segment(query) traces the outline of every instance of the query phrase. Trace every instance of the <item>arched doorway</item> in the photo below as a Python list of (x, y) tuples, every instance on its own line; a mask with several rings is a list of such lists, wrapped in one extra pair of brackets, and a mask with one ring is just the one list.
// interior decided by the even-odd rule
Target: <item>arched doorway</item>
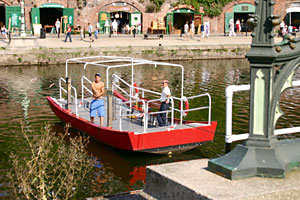
[(254, 14), (255, 12), (255, 6), (249, 3), (240, 3), (242, 4), (237, 4), (233, 6), (232, 12), (226, 12), (225, 15), (225, 34), (228, 33), (229, 33), (229, 23), (230, 19), (233, 19), (235, 23), (238, 19), (239, 19), (241, 23), (242, 30), (240, 30), (244, 32), (247, 31), (251, 31), (253, 27), (248, 27), (247, 23), (248, 15), (250, 14)]
[(99, 11), (98, 16), (99, 20), (98, 20), (100, 27), (100, 33), (107, 33), (111, 23), (114, 21), (116, 21), (118, 25), (118, 33), (126, 33), (126, 27), (131, 27), (135, 26), (140, 32), (142, 29), (142, 12), (141, 12), (134, 6), (125, 2), (124, 2), (118, 1), (120, 2), (116, 2), (110, 3), (101, 8), (100, 13)]
[(170, 34), (172, 29), (174, 34), (179, 34), (181, 33), (186, 22), (188, 22), (190, 24), (194, 19), (195, 23), (195, 28), (199, 27), (203, 22), (203, 14), (201, 13), (196, 13), (194, 7), (191, 5), (184, 4), (180, 4), (176, 6), (175, 6), (171, 13), (167, 13), (166, 18), (167, 33)]
[(7, 28), (8, 23), (7, 25), (6, 18), (6, 7), (10, 5), (4, 1), (1, 1), (0, 4), (0, 27), (3, 27), (1, 26), (6, 25)]
[(286, 14), (284, 18), (284, 21), (286, 25), (291, 26), (293, 27), (293, 31), (299, 31), (300, 23), (300, 2), (294, 2), (289, 6), (291, 7), (286, 9)]
[[(66, 8), (62, 5), (57, 3), (46, 3), (39, 6), (40, 7), (32, 8), (31, 11), (31, 22), (33, 25), (36, 24), (41, 24), (42, 27), (47, 27), (51, 29), (46, 29), (47, 32), (49, 32), (53, 29), (50, 28), (54, 29), (54, 25), (57, 19), (62, 20), (63, 20), (62, 16), (66, 16), (67, 21), (61, 21), (62, 25), (66, 24), (67, 23), (73, 26), (74, 22), (74, 8)], [(64, 30), (64, 27), (62, 27), (62, 30)]]

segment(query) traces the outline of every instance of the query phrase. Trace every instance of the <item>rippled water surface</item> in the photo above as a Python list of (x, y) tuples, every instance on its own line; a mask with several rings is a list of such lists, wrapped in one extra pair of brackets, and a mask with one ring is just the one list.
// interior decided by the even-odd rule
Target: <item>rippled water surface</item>
[[(94, 169), (95, 173), (86, 180), (86, 187), (82, 189), (81, 197), (88, 197), (131, 190), (143, 187), (145, 178), (146, 166), (155, 164), (202, 158), (212, 158), (224, 154), (225, 112), (225, 88), (229, 85), (249, 84), (249, 63), (245, 60), (213, 60), (206, 61), (178, 62), (185, 66), (185, 96), (209, 92), (212, 97), (212, 120), (218, 121), (216, 133), (214, 142), (205, 144), (193, 150), (171, 157), (121, 151), (101, 144), (92, 140), (88, 147), (88, 153), (97, 159), (97, 164)], [(12, 67), (0, 68), (0, 152), (1, 156), (0, 163), (0, 173), (2, 184), (0, 184), (0, 197), (7, 197), (6, 180), (5, 176), (10, 166), (8, 157), (12, 153), (23, 155), (27, 151), (20, 127), (19, 120), (24, 120), (28, 128), (38, 130), (46, 123), (50, 123), (55, 131), (62, 132), (64, 124), (53, 114), (45, 98), (49, 95), (58, 97), (58, 77), (64, 75), (64, 66), (56, 66), (40, 67), (34, 66)], [(135, 78), (137, 84), (142, 87), (159, 91), (162, 79), (169, 79), (172, 93), (180, 95), (180, 72), (173, 68), (164, 67), (151, 68), (147, 66), (136, 69)], [(281, 97), (281, 108), (285, 113), (276, 124), (277, 128), (299, 126), (300, 102), (300, 89), (295, 88), (286, 90)], [(249, 99), (248, 92), (242, 92), (234, 94), (233, 107), (233, 133), (248, 133), (248, 121)], [(91, 79), (95, 72), (105, 73), (97, 68), (88, 68), (85, 72), (81, 65), (74, 65), (70, 67), (70, 72), (74, 85), (78, 86), (81, 74), (84, 74)], [(188, 119), (198, 120), (205, 119), (206, 113), (189, 113)], [(129, 80), (128, 70), (122, 70), (117, 72), (124, 80)], [(300, 79), (300, 72), (296, 71), (294, 79)], [(191, 105), (201, 104), (201, 102), (195, 101)], [(78, 133), (73, 130), (72, 137)]]

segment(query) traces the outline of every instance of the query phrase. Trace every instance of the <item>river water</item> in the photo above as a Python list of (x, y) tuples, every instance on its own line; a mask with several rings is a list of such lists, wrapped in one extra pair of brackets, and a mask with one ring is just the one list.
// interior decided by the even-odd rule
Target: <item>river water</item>
[[(97, 160), (97, 164), (94, 169), (94, 173), (86, 182), (86, 187), (82, 188), (81, 193), (82, 198), (126, 191), (143, 188), (145, 180), (146, 166), (156, 164), (203, 158), (213, 158), (224, 154), (225, 112), (225, 88), (229, 85), (249, 84), (249, 63), (245, 60), (209, 60), (203, 61), (175, 62), (185, 65), (185, 95), (189, 96), (208, 92), (212, 97), (212, 120), (218, 121), (214, 142), (207, 143), (195, 149), (172, 157), (128, 152), (115, 149), (91, 140), (87, 152)], [(13, 153), (20, 155), (27, 151), (20, 127), (20, 120), (23, 120), (28, 128), (37, 131), (46, 123), (50, 123), (55, 131), (62, 132), (64, 125), (52, 112), (45, 97), (50, 95), (58, 97), (58, 77), (63, 76), (65, 68), (62, 64), (57, 66), (38, 66), (4, 67), (0, 68), (0, 152), (1, 156), (0, 163), (0, 175), (1, 179), (0, 190), (0, 197), (9, 198), (6, 184), (8, 180), (5, 175), (10, 167), (9, 160), (9, 155)], [(178, 96), (180, 89), (180, 72), (173, 68), (163, 67), (152, 68), (148, 67), (136, 69), (135, 78), (137, 85), (145, 88), (160, 91), (161, 80), (169, 79), (172, 93)], [(281, 96), (281, 108), (285, 113), (277, 123), (276, 128), (299, 126), (300, 102), (300, 88), (286, 89)], [(241, 92), (234, 95), (233, 106), (233, 133), (248, 133), (249, 92)], [(82, 65), (74, 65), (70, 67), (73, 84), (78, 86), (81, 74), (85, 75), (91, 79), (96, 72), (104, 74), (103, 70), (91, 67), (84, 71)], [(189, 113), (188, 119), (202, 120), (207, 113)], [(117, 72), (124, 79), (129, 80), (130, 76), (126, 70), (121, 70)], [(300, 71), (298, 70), (295, 75), (294, 79), (300, 79)], [(298, 137), (297, 133), (292, 135), (282, 137)], [(191, 102), (192, 106), (201, 102)], [(71, 136), (78, 134), (73, 130)]]

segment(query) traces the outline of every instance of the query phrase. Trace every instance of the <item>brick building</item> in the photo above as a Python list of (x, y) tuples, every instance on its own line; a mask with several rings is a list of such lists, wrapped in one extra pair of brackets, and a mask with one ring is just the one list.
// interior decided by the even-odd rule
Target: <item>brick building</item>
[[(161, 18), (166, 21), (168, 16), (175, 16), (175, 14), (182, 13), (182, 17), (190, 17), (190, 19), (194, 19), (198, 11), (196, 11), (191, 8), (181, 8), (175, 11), (172, 6), (176, 0), (167, 1), (162, 6), (158, 13), (149, 13), (147, 7), (150, 4), (148, 0), (141, 1), (139, 0), (25, 0), (25, 19), (27, 28), (31, 29), (32, 23), (39, 23), (43, 25), (54, 25), (56, 18), (63, 16), (68, 16), (68, 22), (75, 26), (78, 25), (86, 27), (88, 22), (92, 23), (95, 27), (96, 22), (100, 22), (103, 27), (105, 23), (105, 19), (118, 19), (122, 23), (137, 24), (141, 24), (143, 32), (146, 32), (151, 25), (151, 21)], [(249, 14), (255, 12), (254, 0), (239, 0), (228, 3), (224, 8), (220, 16), (211, 18), (205, 15), (203, 21), (210, 21), (211, 33), (224, 33), (226, 28), (226, 24), (229, 18), (244, 18)], [(5, 24), (9, 24), (8, 17), (13, 19), (19, 16), (19, 0), (0, 0), (0, 23)], [(275, 6), (275, 14), (280, 15), (282, 19), (286, 14), (286, 9), (294, 5), (294, 7), (298, 5), (300, 6), (298, 2), (294, 0), (277, 0)]]

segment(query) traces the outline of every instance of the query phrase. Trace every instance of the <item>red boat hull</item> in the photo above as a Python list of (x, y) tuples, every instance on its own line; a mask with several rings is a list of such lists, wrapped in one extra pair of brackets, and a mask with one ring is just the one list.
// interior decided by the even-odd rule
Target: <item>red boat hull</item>
[(135, 134), (132, 132), (121, 131), (104, 127), (100, 127), (82, 118), (78, 117), (74, 114), (65, 109), (60, 107), (51, 97), (47, 97), (47, 99), (53, 112), (63, 121), (66, 123), (70, 123), (72, 127), (84, 132), (100, 142), (116, 148), (132, 151), (141, 151), (153, 153), (167, 153), (170, 151), (182, 151), (190, 149), (195, 147), (202, 143), (207, 142), (213, 140), (217, 122), (212, 122), (211, 126), (202, 126), (194, 128), (171, 130), (173, 131), (150, 132), (152, 133)]

